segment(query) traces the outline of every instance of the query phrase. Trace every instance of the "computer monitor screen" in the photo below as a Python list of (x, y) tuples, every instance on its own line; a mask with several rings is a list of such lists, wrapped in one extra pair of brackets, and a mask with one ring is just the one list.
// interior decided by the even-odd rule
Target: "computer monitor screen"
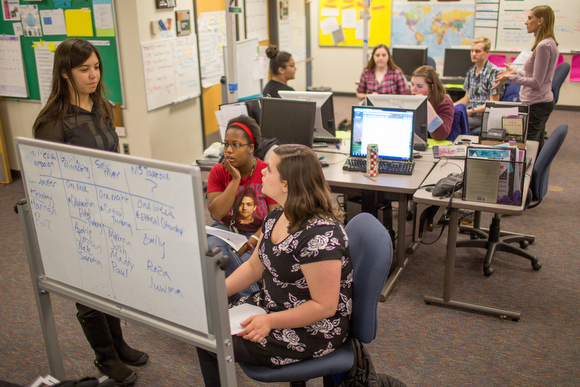
[(412, 47), (402, 46), (396, 46), (392, 48), (392, 54), (393, 60), (397, 66), (399, 66), (403, 71), (404, 75), (410, 78), (414, 70), (419, 67), (427, 64), (427, 47), (421, 46), (417, 47), (411, 46)]
[(280, 144), (288, 144), (292, 143), (305, 145), (311, 148), (313, 142), (314, 124), (316, 109), (316, 103), (312, 101), (292, 100), (287, 100), (275, 98), (262, 98), (262, 106), (261, 129), (262, 137), (269, 139), (276, 137)]
[(413, 144), (413, 124), (414, 110), (361, 106), (352, 106), (352, 121), (353, 127), (352, 131), (351, 156), (358, 156), (365, 157), (367, 153), (367, 146), (370, 144), (378, 144), (378, 157), (391, 160), (408, 161), (412, 160)]
[(332, 92), (322, 92), (308, 91), (304, 92), (300, 91), (286, 91), (282, 90), (278, 92), (282, 99), (306, 100), (316, 102), (315, 132), (314, 134), (318, 136), (335, 136), (335, 129), (334, 110)]
[(443, 71), (443, 77), (465, 77), (467, 72), (474, 64), (471, 60), (471, 53), (470, 48), (446, 48), (445, 51)]
[(373, 106), (389, 108), (400, 108), (404, 109), (415, 110), (414, 125), (413, 130), (416, 136), (420, 138), (422, 141), (426, 142), (428, 137), (427, 124), (427, 97), (422, 95), (398, 95), (376, 94), (370, 94), (366, 96), (366, 104), (369, 106)]

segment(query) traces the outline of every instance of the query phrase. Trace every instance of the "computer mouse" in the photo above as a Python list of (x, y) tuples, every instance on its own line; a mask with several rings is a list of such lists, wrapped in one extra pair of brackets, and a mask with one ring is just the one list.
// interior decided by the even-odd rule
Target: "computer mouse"
[(320, 164), (322, 168), (330, 166), (329, 165), (329, 163), (323, 160), (319, 160)]

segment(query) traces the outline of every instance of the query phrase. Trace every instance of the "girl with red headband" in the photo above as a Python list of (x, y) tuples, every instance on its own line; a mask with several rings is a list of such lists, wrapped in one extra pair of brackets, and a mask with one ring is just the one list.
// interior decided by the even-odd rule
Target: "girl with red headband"
[[(212, 217), (216, 222), (211, 226), (240, 233), (248, 237), (247, 243), (239, 250), (235, 251), (225, 242), (214, 236), (208, 236), (208, 248), (219, 247), (225, 255), (229, 257), (231, 263), (225, 274), (227, 276), (249, 258), (258, 241), (262, 222), (270, 210), (277, 206), (276, 202), (262, 193), (262, 170), (267, 167), (267, 163), (255, 157), (253, 153), (259, 149), (261, 141), (261, 134), (259, 126), (254, 119), (247, 116), (240, 116), (229, 120), (223, 141), (224, 153), (223, 162), (213, 167), (209, 175), (207, 193), (208, 209)], [(244, 193), (251, 189), (256, 197), (255, 210), (252, 216), (255, 220), (249, 224), (242, 222), (243, 215), (238, 212)], [(230, 299), (230, 301), (258, 290), (258, 286), (254, 284)]]

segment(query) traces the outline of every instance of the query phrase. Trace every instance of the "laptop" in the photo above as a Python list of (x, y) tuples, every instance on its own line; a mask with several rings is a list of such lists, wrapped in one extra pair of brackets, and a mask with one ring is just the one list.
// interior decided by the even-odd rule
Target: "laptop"
[(415, 116), (415, 110), (411, 109), (362, 106), (352, 106), (352, 129), (350, 155), (342, 169), (350, 171), (366, 171), (367, 144), (378, 144), (379, 173), (411, 174), (415, 163), (412, 161), (413, 151), (414, 133), (413, 129)]

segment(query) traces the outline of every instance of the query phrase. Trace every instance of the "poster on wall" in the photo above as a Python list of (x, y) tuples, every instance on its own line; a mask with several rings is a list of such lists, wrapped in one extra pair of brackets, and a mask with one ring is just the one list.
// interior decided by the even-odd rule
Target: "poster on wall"
[[(363, 2), (355, 2), (351, 0), (320, 0), (319, 15), (319, 46), (363, 46), (363, 19), (361, 16), (364, 9)], [(374, 46), (381, 43), (389, 45), (391, 40), (391, 0), (374, 0), (369, 8), (370, 18), (369, 23), (370, 27), (369, 34), (369, 45)]]

